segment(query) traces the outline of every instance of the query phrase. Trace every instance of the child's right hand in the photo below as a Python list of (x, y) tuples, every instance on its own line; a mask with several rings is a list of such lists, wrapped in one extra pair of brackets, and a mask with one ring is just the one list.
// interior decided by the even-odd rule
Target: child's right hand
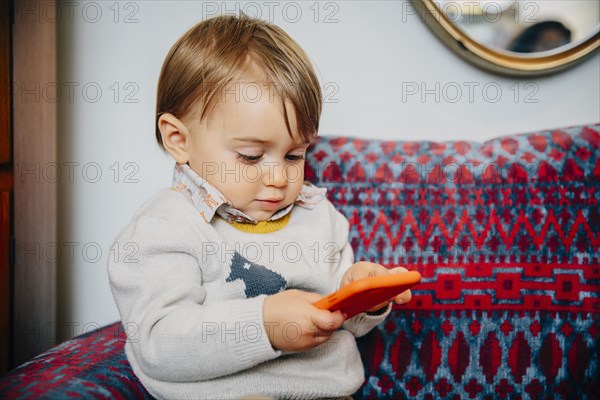
[(327, 341), (330, 337), (344, 323), (344, 317), (341, 311), (329, 312), (331, 311), (318, 309), (312, 304), (323, 297), (314, 293), (291, 289), (267, 297), (264, 302), (263, 309), (263, 320), (271, 344), (274, 349), (284, 351), (298, 351), (312, 348)]

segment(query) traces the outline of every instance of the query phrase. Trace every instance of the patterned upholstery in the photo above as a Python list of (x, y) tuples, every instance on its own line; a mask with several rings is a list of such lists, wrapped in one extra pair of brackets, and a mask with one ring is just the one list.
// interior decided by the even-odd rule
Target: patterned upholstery
[(153, 399), (135, 376), (126, 358), (123, 348), (126, 338), (125, 332), (120, 322), (118, 322), (80, 336), (60, 344), (11, 371), (0, 379), (0, 399), (63, 399), (67, 398), (94, 399)]
[(310, 179), (329, 189), (329, 197), (351, 221), (351, 238), (357, 257), (391, 266), (401, 265), (422, 272), (423, 282), (414, 289), (414, 299), (409, 305), (397, 308), (391, 318), (360, 343), (368, 380), (359, 393), (364, 398), (552, 398), (589, 398), (598, 393), (600, 312), (599, 214), (600, 159), (598, 125), (503, 137), (480, 144), (461, 141), (442, 143), (393, 142), (339, 138), (320, 141), (313, 150)]
[[(307, 179), (328, 188), (328, 197), (351, 222), (351, 240), (357, 260), (370, 260), (390, 267), (400, 265), (421, 271), (423, 282), (413, 290), (413, 301), (407, 305), (395, 308), (391, 317), (358, 342), (366, 369), (366, 381), (354, 398), (421, 399), (554, 398), (593, 399), (600, 393), (600, 259), (600, 124), (501, 137), (482, 143), (460, 141), (440, 143), (363, 140), (340, 137), (323, 137), (310, 149)], [(61, 344), (4, 376), (0, 383), (0, 397), (19, 398), (105, 398), (151, 398), (132, 373), (121, 349), (126, 336), (118, 323)]]

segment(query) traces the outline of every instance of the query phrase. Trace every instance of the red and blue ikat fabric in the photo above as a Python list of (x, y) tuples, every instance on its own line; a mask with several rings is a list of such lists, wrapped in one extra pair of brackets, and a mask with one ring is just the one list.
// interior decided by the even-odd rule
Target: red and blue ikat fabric
[(122, 323), (117, 322), (66, 341), (41, 354), (0, 378), (0, 399), (44, 399), (51, 400), (74, 399), (124, 400), (129, 399), (153, 399), (134, 374), (124, 352), (126, 336)]
[(351, 222), (350, 237), (357, 260), (370, 260), (390, 267), (400, 265), (422, 273), (422, 283), (414, 288), (411, 304), (394, 309), (392, 317), (359, 342), (366, 370), (366, 382), (354, 398), (485, 399), (587, 399), (600, 398), (599, 368), (600, 344), (600, 203), (600, 143), (599, 124), (501, 137), (481, 143), (459, 141), (442, 143), (363, 140), (345, 137), (321, 138), (310, 150), (307, 178), (328, 189), (328, 197)]

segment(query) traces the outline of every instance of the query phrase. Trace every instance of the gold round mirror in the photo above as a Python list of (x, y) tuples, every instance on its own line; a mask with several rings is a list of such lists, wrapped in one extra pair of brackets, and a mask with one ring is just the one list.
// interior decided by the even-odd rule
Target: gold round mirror
[(412, 4), (421, 18), (444, 43), (468, 61), (478, 66), (497, 73), (521, 76), (542, 75), (559, 71), (572, 66), (590, 56), (600, 45), (600, 0), (566, 1), (555, 0), (537, 1), (523, 0), (519, 1), (497, 0), (486, 1), (426, 0), (412, 0)]

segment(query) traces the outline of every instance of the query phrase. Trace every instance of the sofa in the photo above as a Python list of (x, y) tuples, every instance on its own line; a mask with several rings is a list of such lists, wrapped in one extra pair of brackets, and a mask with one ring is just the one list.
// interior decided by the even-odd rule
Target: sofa
[[(391, 267), (400, 265), (423, 274), (421, 283), (413, 289), (413, 300), (406, 306), (396, 306), (387, 320), (358, 341), (365, 369), (365, 380), (354, 399), (544, 399), (548, 398), (597, 399), (600, 395), (600, 124), (595, 124), (504, 136), (483, 142), (463, 141), (431, 142), (366, 140), (340, 136), (319, 138), (309, 150), (305, 178), (328, 189), (327, 196), (350, 221), (350, 237), (356, 260), (367, 260)], [(105, 398), (152, 398), (133, 374), (122, 349), (128, 328), (117, 322), (57, 345), (0, 378), (0, 398), (22, 399)], [(212, 398), (210, 393), (198, 394), (199, 398)]]

